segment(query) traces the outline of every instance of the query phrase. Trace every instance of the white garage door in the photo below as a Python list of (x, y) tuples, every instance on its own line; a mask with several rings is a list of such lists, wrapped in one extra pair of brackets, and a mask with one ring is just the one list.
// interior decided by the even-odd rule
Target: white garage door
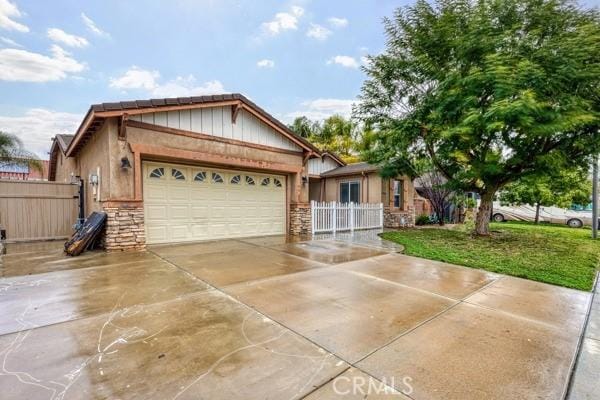
[(261, 235), (284, 234), (286, 213), (285, 199), (285, 177), (276, 175), (208, 168), (150, 162), (145, 162), (143, 166), (144, 178), (144, 202), (147, 243), (151, 244), (254, 236)]

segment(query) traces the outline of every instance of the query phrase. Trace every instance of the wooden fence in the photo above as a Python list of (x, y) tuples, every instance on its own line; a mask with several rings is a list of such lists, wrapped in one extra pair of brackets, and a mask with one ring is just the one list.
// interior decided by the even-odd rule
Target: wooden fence
[(383, 227), (383, 203), (373, 203), (357, 204), (353, 203), (319, 202), (312, 201), (311, 204), (312, 233), (330, 232), (335, 233), (338, 231), (350, 231), (362, 229), (374, 229)]
[(69, 237), (73, 231), (73, 225), (77, 222), (78, 212), (78, 186), (73, 184), (41, 181), (0, 180), (0, 227), (6, 231), (6, 241), (40, 240), (59, 239)]

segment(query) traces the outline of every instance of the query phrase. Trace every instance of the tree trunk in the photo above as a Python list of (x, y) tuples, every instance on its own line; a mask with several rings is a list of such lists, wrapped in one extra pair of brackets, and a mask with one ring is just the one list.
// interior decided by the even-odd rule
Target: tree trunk
[(540, 204), (538, 201), (536, 204), (535, 222), (535, 224), (537, 224), (539, 223), (540, 211)]
[(490, 234), (489, 227), (490, 222), (493, 199), (495, 191), (491, 190), (489, 192), (485, 192), (481, 194), (480, 206), (476, 217), (475, 224), (475, 233), (480, 236), (487, 236)]

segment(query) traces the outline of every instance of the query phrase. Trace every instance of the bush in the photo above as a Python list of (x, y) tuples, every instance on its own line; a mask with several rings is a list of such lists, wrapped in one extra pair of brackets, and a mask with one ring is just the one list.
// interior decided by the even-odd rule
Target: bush
[(418, 225), (426, 225), (431, 223), (430, 217), (428, 215), (422, 214), (424, 215), (419, 215), (416, 219), (415, 224)]

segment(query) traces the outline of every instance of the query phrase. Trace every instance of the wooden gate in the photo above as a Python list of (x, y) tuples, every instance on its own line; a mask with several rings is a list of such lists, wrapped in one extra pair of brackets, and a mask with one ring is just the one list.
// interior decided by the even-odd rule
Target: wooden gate
[(73, 225), (77, 222), (78, 212), (78, 185), (65, 183), (41, 181), (0, 180), (0, 227), (6, 231), (6, 241), (13, 241), (61, 239), (71, 236), (73, 230)]

